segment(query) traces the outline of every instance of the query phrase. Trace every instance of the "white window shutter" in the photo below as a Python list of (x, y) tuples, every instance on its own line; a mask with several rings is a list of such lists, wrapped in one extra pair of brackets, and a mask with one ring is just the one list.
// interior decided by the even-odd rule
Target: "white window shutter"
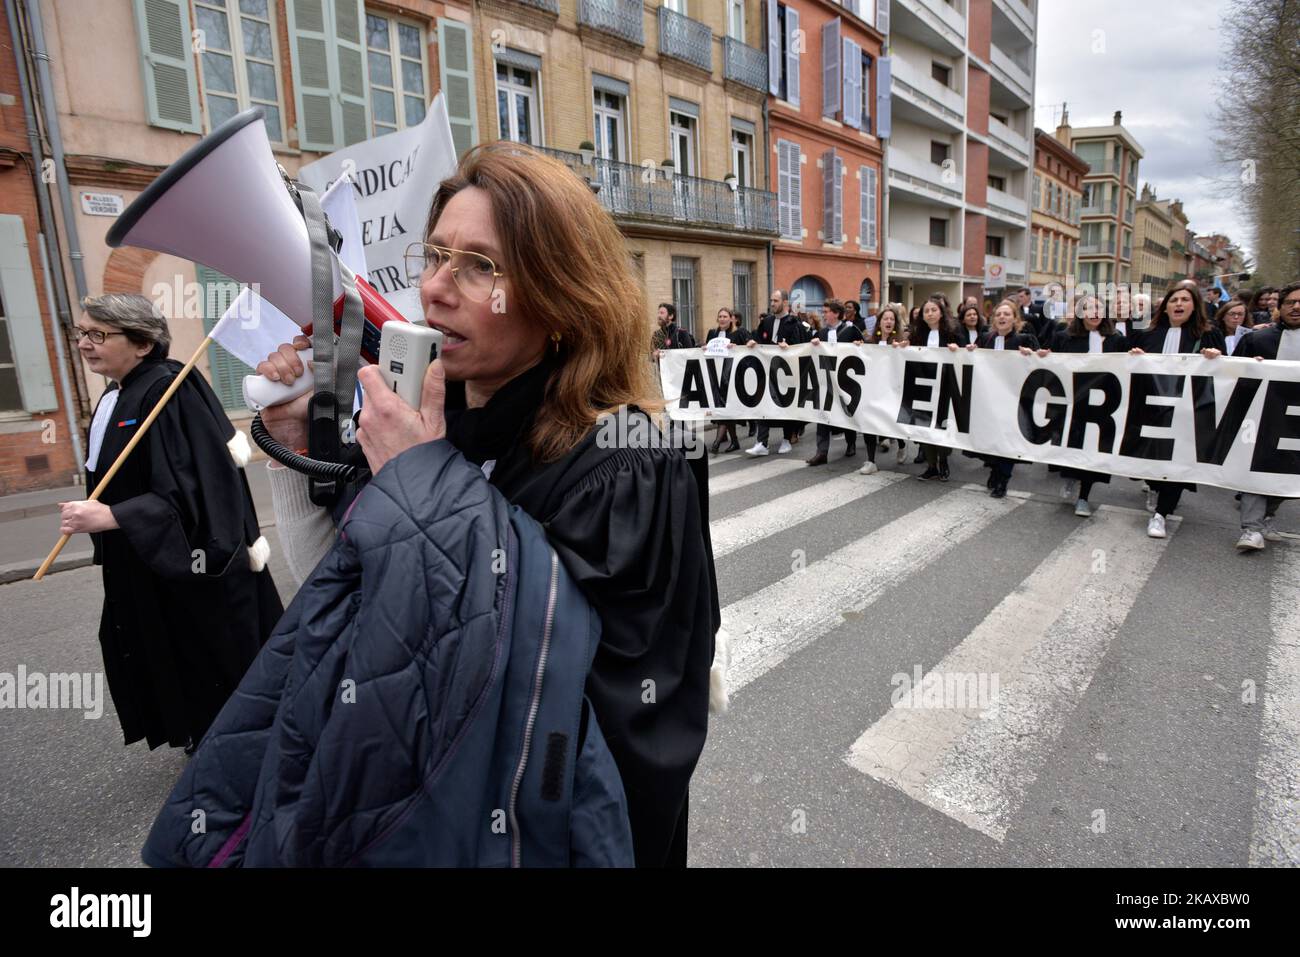
[(834, 118), (840, 109), (842, 97), (840, 23), (839, 17), (822, 25), (822, 75), (823, 97), (822, 112), (824, 117)]
[(842, 120), (848, 126), (861, 129), (861, 102), (862, 98), (861, 85), (861, 49), (854, 41), (844, 38), (843, 43), (841, 72), (843, 77), (843, 87)]
[(887, 140), (891, 135), (892, 129), (891, 88), (891, 70), (890, 57), (886, 56), (877, 59), (876, 137)]
[(838, 244), (843, 242), (844, 232), (843, 209), (843, 193), (844, 161), (836, 154), (833, 158), (832, 171), (833, 193), (833, 207), (834, 218), (832, 234), (832, 242)]
[(835, 153), (833, 148), (824, 152), (821, 159), (823, 188), (823, 237), (824, 241), (833, 243), (838, 241), (839, 232), (835, 227), (834, 197), (835, 193)]
[(3, 301), (4, 309), (23, 408), (27, 412), (43, 412), (57, 409), (58, 405), (49, 353), (46, 346), (45, 332), (37, 298), (31, 255), (22, 218), (15, 215), (0, 215), (0, 297)]
[(780, 235), (788, 236), (790, 231), (789, 220), (789, 180), (790, 176), (786, 140), (777, 140), (778, 166), (778, 178), (777, 183), (779, 230)]
[(779, 8), (777, 0), (767, 0), (766, 7), (767, 39), (769, 82), (769, 95), (779, 97), (782, 66), (779, 13)]
[(478, 140), (471, 34), (469, 27), (458, 21), (440, 17), (438, 24), (440, 75), (441, 88), (445, 95), (452, 133), (458, 157), (469, 150)]
[(790, 165), (790, 200), (791, 234), (793, 238), (802, 239), (803, 234), (802, 219), (802, 159), (801, 150), (798, 143), (789, 143)]
[(863, 233), (866, 249), (873, 252), (878, 249), (878, 217), (877, 213), (878, 195), (878, 188), (877, 169), (873, 167), (865, 167), (863, 178), (865, 185), (866, 227)]
[(796, 40), (799, 29), (799, 11), (787, 7), (786, 15), (787, 50), (786, 59), (787, 85), (787, 101), (795, 106), (800, 106), (800, 80), (799, 75), (800, 55), (796, 48)]
[(144, 82), (147, 118), (150, 125), (186, 132), (201, 133), (195, 62), (191, 47), (191, 26), (188, 0), (133, 0)]
[(329, 29), (326, 0), (292, 0), (287, 4), (291, 42), (291, 57), (300, 149), (329, 152), (342, 146), (341, 126), (334, 93), (337, 83), (332, 63), (334, 59), (332, 33)]
[[(881, 34), (888, 35), (890, 31), (890, 6), (891, 0), (877, 0), (876, 28)], [(870, 2), (870, 0), (863, 0), (863, 2)]]
[(370, 124), (368, 75), (364, 33), (365, 13), (362, 0), (334, 0), (334, 33), (338, 83), (338, 101), (343, 145), (350, 145), (370, 138)]

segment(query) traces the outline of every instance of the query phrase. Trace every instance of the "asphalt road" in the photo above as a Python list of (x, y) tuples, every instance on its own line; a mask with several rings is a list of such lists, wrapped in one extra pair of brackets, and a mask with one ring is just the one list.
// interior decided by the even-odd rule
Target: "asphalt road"
[[(950, 484), (919, 483), (911, 462), (860, 477), (837, 439), (829, 466), (809, 469), (793, 457), (715, 459), (711, 515), (725, 624), (731, 639), (732, 709), (715, 718), (691, 794), (691, 863), (696, 866), (933, 865), (1300, 865), (1300, 538), (1274, 544), (1263, 554), (1236, 555), (1236, 512), (1231, 493), (1207, 488), (1187, 497), (1167, 541), (1148, 540), (1140, 484), (1120, 478), (1094, 492), (1095, 518), (1079, 519), (1055, 496), (1059, 484), (1042, 466), (1020, 467), (1005, 501), (988, 498), (977, 462), (954, 455)], [(0, 865), (134, 866), (152, 819), (186, 760), (177, 750), (124, 747), (111, 701), (100, 719), (58, 710), (0, 710)], [(98, 569), (86, 568), (0, 587), (0, 671), (98, 672), (102, 667), (95, 635), (102, 596)], [(905, 694), (907, 681), (932, 672), (943, 679), (932, 697)], [(1300, 531), (1300, 507), (1288, 506), (1279, 515), (1284, 531)], [(271, 564), (286, 601), (292, 586), (277, 554)], [(965, 675), (975, 702), (952, 700)], [(795, 455), (811, 455), (811, 429)]]

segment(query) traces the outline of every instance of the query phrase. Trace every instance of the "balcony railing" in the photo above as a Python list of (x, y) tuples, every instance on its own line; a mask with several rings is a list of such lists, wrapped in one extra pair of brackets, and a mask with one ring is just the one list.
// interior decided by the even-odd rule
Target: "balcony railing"
[(695, 66), (708, 72), (712, 72), (712, 34), (708, 25), (664, 7), (659, 7), (659, 48), (661, 55), (672, 57)]
[(1131, 260), (1131, 252), (1132, 254), (1131, 246), (1124, 246), (1121, 252), (1121, 259)]
[(618, 37), (639, 46), (644, 46), (643, 9), (642, 0), (580, 0), (578, 20), (580, 24)]
[(1144, 249), (1150, 252), (1154, 253), (1163, 258), (1168, 258), (1170, 252), (1168, 248), (1150, 239), (1144, 240)]
[(961, 94), (942, 84), (928, 75), (924, 75), (901, 57), (893, 57), (891, 73), (892, 93), (901, 93), (912, 99), (920, 106), (938, 114), (953, 125), (960, 127), (964, 126), (965, 106)]
[(997, 4), (1012, 22), (1027, 36), (1032, 37), (1034, 32), (1034, 18), (1032, 13), (1026, 5), (1020, 0), (997, 0)]
[(724, 40), (724, 77), (765, 93), (768, 89), (768, 58), (765, 52), (727, 36)]
[(990, 44), (989, 64), (994, 68), (994, 75), (1026, 102), (1030, 102), (1032, 98), (1033, 83), (1028, 69), (1020, 64), (1014, 57), (996, 45)]
[(889, 177), (891, 187), (895, 184), (904, 185), (930, 196), (954, 204), (960, 204), (964, 196), (961, 190), (964, 174), (961, 170), (952, 170), (951, 183), (946, 183), (944, 171), (939, 167), (908, 152), (903, 148), (891, 150)]
[(937, 34), (958, 49), (965, 49), (966, 21), (964, 17), (942, 0), (899, 0), (900, 4)]
[(595, 157), (590, 165), (585, 164), (580, 153), (544, 148), (544, 152), (564, 162), (585, 182), (598, 187), (597, 196), (603, 207), (616, 217), (720, 228), (775, 236), (778, 230), (776, 194), (768, 190), (740, 187), (733, 191), (726, 183), (680, 174), (667, 179), (658, 171), (631, 164)]
[(1130, 204), (1124, 211), (1124, 219), (1126, 223), (1131, 224), (1134, 222), (1134, 212), (1133, 208)]
[(1089, 173), (1084, 175), (1114, 175), (1118, 176), (1120, 172), (1120, 162), (1113, 160), (1103, 160), (1093, 163), (1091, 163)]

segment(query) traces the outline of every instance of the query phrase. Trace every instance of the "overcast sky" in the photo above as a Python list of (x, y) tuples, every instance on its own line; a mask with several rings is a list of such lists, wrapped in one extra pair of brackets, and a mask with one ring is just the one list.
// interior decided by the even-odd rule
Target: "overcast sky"
[(1252, 242), (1236, 200), (1222, 195), (1223, 184), (1240, 174), (1240, 158), (1230, 167), (1218, 162), (1210, 139), (1215, 105), (1223, 86), (1218, 26), (1222, 15), (1240, 0), (1039, 0), (1036, 126), (1054, 133), (1063, 101), (1068, 103), (1072, 127), (1110, 125), (1115, 110), (1123, 110), (1122, 123), (1146, 152), (1139, 169), (1139, 183), (1150, 182), (1160, 199), (1182, 199), (1192, 229), (1201, 234), (1223, 232), (1249, 249)]

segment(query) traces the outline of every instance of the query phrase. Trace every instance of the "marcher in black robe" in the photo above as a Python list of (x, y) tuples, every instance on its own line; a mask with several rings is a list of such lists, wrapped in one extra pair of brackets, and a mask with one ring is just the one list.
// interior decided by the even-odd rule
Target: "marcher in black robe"
[[(284, 610), (268, 570), (251, 571), (249, 547), (260, 535), (248, 483), (227, 445), (235, 432), (207, 382), (191, 373), (105, 489), (100, 501), (109, 506), (119, 528), (92, 534), (95, 563), (102, 565), (105, 599), (99, 631), (107, 682), (128, 745), (144, 737), (150, 746), (197, 744), (243, 675)], [(93, 470), (86, 473), (87, 491), (92, 491), (182, 367), (173, 360), (147, 357), (104, 394), (117, 396)]]
[(601, 619), (602, 635), (585, 689), (624, 782), (638, 866), (686, 866), (687, 785), (703, 748), (708, 727), (709, 677), (716, 633), (721, 622), (708, 522), (707, 459), (702, 455), (688, 459), (678, 448), (600, 448), (594, 430), (571, 452), (549, 465), (534, 461), (527, 442), (553, 366), (550, 356), (501, 387), (482, 408), (467, 409), (463, 382), (448, 382), (445, 404), (448, 439), (475, 465), (494, 460), (489, 480), (513, 503), (543, 524), (549, 541)]

